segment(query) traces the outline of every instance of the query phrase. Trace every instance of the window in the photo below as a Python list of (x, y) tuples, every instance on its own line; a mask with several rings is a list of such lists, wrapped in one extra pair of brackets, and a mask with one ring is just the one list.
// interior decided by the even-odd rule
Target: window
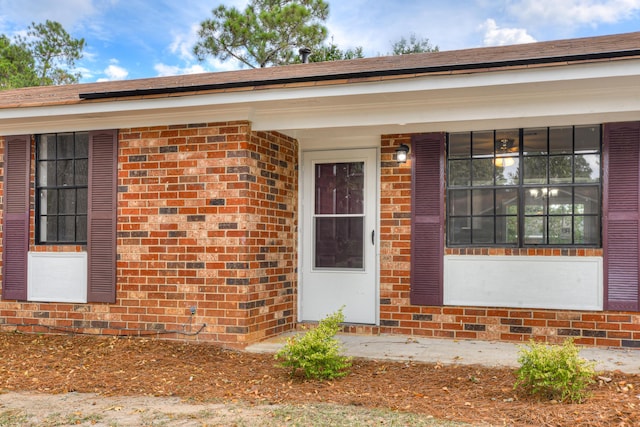
[(447, 243), (451, 246), (601, 246), (601, 166), (601, 131), (598, 125), (583, 126), (549, 127), (456, 133), (448, 134), (447, 153)]
[(38, 136), (36, 142), (36, 191), (37, 195), (36, 236), (37, 242), (41, 244), (85, 244), (87, 240), (87, 205), (88, 183), (88, 156), (89, 136), (87, 132), (48, 134)]

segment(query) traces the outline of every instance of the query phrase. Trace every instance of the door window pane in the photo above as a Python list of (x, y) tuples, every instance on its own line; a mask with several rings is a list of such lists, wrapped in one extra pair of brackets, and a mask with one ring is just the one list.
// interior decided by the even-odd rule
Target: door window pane
[(317, 164), (315, 168), (315, 191), (316, 197), (315, 214), (363, 214), (364, 182), (363, 162), (354, 162), (352, 163), (339, 163)]
[(364, 267), (363, 259), (364, 247), (363, 235), (364, 217), (316, 217), (315, 238), (315, 268), (327, 268), (360, 269)]

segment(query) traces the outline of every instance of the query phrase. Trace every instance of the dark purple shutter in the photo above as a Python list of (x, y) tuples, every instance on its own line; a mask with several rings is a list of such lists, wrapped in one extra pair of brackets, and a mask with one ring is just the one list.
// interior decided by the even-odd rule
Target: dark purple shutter
[(607, 310), (640, 311), (639, 287), (639, 268), (640, 228), (639, 224), (640, 198), (640, 122), (604, 124), (603, 160), (603, 241), (604, 263), (604, 305)]
[(89, 180), (88, 189), (89, 193), (88, 220), (88, 302), (116, 302), (116, 254), (117, 184), (117, 130), (89, 132)]
[(412, 218), (411, 241), (411, 288), (410, 295), (412, 305), (443, 305), (444, 208), (444, 149), (445, 133), (432, 133), (427, 134), (415, 135), (412, 139)]
[(5, 138), (4, 177), (3, 255), (3, 288), (2, 295), (3, 299), (27, 300), (27, 259), (29, 239), (29, 190), (30, 168), (30, 148), (31, 138), (28, 134), (18, 136), (9, 136)]

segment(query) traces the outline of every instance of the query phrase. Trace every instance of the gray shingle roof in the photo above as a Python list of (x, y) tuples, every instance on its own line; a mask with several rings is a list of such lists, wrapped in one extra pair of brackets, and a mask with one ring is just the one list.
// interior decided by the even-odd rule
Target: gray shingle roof
[(597, 61), (609, 61), (640, 57), (640, 32), (623, 34), (505, 46), (479, 48), (397, 56), (378, 57), (235, 71), (83, 84), (26, 88), (0, 92), (0, 109), (26, 107), (101, 102), (114, 98), (183, 96), (188, 93), (249, 90), (263, 88), (323, 85), (402, 78), (428, 74), (474, 73), (516, 68), (558, 66)]

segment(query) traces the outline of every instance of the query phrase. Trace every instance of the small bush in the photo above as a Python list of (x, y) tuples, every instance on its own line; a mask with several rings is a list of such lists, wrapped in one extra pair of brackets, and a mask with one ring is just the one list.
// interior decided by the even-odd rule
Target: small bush
[(579, 350), (570, 338), (561, 345), (547, 345), (531, 341), (527, 348), (521, 348), (518, 360), (520, 367), (516, 372), (517, 380), (513, 388), (522, 387), (531, 394), (539, 395), (549, 399), (560, 401), (582, 402), (588, 395), (587, 388), (594, 380), (595, 373), (594, 362), (589, 362), (579, 357)]
[(341, 348), (341, 343), (335, 336), (340, 327), (340, 323), (344, 321), (343, 307), (334, 313), (329, 315), (320, 321), (316, 328), (309, 330), (303, 335), (288, 338), (285, 346), (276, 353), (275, 358), (283, 360), (280, 365), (287, 368), (291, 368), (291, 376), (295, 375), (297, 371), (301, 370), (306, 378), (323, 379), (331, 379), (345, 376), (349, 373), (348, 369), (351, 365), (351, 359), (340, 354)]

